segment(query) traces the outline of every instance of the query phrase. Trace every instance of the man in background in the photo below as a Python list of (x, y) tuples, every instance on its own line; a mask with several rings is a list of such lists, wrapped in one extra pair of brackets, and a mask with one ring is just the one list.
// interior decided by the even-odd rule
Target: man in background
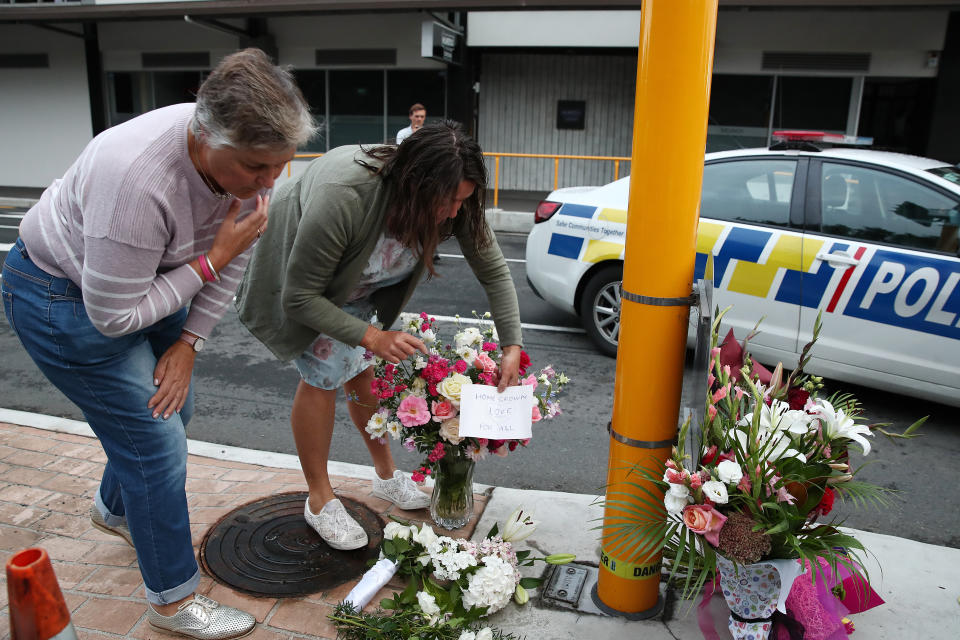
[(410, 126), (404, 128), (399, 131), (396, 136), (396, 143), (399, 144), (405, 139), (421, 128), (424, 123), (426, 115), (426, 110), (423, 104), (417, 103), (410, 107), (409, 114)]

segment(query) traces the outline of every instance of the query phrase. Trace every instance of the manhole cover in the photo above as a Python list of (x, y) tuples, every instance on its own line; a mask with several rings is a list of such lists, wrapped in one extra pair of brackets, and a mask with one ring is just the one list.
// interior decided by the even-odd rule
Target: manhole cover
[(324, 591), (359, 577), (366, 571), (368, 559), (377, 557), (382, 538), (382, 522), (378, 516), (359, 502), (346, 498), (340, 498), (347, 510), (363, 527), (369, 538), (368, 546), (354, 551), (337, 551), (328, 546), (303, 518), (304, 501), (308, 498), (306, 491), (276, 495), (241, 506), (225, 516), (208, 531), (200, 546), (200, 561), (207, 573), (219, 581), (241, 592), (259, 596), (290, 597)]

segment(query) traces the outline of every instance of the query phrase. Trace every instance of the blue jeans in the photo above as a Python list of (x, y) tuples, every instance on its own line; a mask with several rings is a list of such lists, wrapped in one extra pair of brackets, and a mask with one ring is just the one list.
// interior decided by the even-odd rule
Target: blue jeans
[(183, 410), (167, 419), (153, 417), (146, 404), (156, 390), (152, 379), (157, 360), (178, 338), (187, 315), (185, 308), (142, 330), (117, 338), (106, 337), (92, 325), (85, 310), (80, 289), (68, 279), (53, 277), (32, 263), (20, 238), (7, 256), (2, 273), (2, 293), (6, 317), (27, 351), (47, 378), (81, 409), (108, 457), (95, 505), (108, 524), (129, 524), (148, 599), (153, 604), (168, 604), (186, 597), (194, 592), (200, 576), (193, 549), (185, 489), (187, 448), (184, 426), (189, 420), (193, 406), (192, 388)]

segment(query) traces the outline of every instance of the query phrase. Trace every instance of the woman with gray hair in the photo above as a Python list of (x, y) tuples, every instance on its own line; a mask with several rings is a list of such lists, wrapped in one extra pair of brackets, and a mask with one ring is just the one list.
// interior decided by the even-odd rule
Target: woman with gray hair
[(250, 248), (266, 228), (270, 189), (283, 167), (316, 131), (309, 110), (290, 73), (274, 65), (262, 51), (251, 48), (225, 57), (199, 88), (196, 104), (178, 104), (149, 112), (97, 135), (63, 176), (52, 184), (24, 217), (17, 242), (8, 255), (1, 275), (5, 315), (25, 348), (49, 380), (80, 408), (104, 449), (108, 460), (90, 514), (93, 527), (120, 537), (135, 548), (149, 604), (147, 617), (152, 626), (202, 640), (222, 640), (247, 634), (257, 622), (251, 615), (195, 594), (200, 575), (192, 545), (185, 489), (187, 455), (185, 429), (193, 410), (191, 380), (195, 357), (232, 300), (249, 258)]

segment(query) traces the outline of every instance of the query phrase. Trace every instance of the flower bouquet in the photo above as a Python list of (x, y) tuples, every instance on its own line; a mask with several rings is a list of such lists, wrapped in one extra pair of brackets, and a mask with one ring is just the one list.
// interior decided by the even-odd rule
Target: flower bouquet
[[(689, 420), (681, 429), (672, 455), (656, 472), (637, 466), (636, 493), (608, 492), (608, 501), (622, 511), (623, 517), (606, 531), (613, 542), (612, 550), (641, 557), (662, 550), (671, 567), (670, 579), (680, 585), (683, 598), (691, 598), (705, 587), (711, 594), (716, 580), (732, 611), (729, 626), (735, 638), (768, 638), (775, 610), (788, 614), (789, 595), (797, 583), (807, 583), (817, 594), (826, 594), (815, 615), (804, 617), (798, 608), (792, 622), (842, 633), (845, 612), (862, 610), (878, 603), (859, 559), (865, 548), (852, 536), (840, 530), (837, 518), (826, 519), (838, 498), (857, 505), (886, 505), (890, 491), (858, 480), (847, 455), (850, 445), (857, 445), (865, 456), (872, 449), (869, 438), (877, 427), (860, 422), (861, 407), (848, 393), (821, 398), (822, 379), (803, 373), (820, 330), (820, 318), (815, 324), (812, 341), (803, 348), (798, 367), (787, 377), (780, 365), (771, 372), (753, 365), (747, 352), (728, 337), (723, 349), (718, 343), (718, 329), (723, 313), (718, 313), (714, 325), (708, 388), (701, 434), (692, 433)], [(848, 601), (854, 608), (833, 606), (846, 585), (859, 590), (859, 597)], [(666, 492), (661, 503), (647, 488), (651, 483)], [(921, 419), (901, 435), (908, 437), (923, 423)], [(692, 458), (686, 454), (688, 438), (694, 438)], [(732, 360), (729, 349), (741, 351)]]
[[(404, 448), (422, 453), (426, 458), (413, 473), (413, 481), (422, 482), (430, 475), (436, 480), (430, 509), (436, 523), (448, 529), (455, 529), (467, 523), (472, 515), (472, 476), (475, 463), (490, 454), (505, 457), (519, 446), (527, 446), (530, 440), (504, 440), (459, 436), (461, 390), (464, 385), (475, 384), (495, 386), (499, 383), (502, 353), (494, 326), (487, 320), (489, 313), (476, 320), (480, 326), (458, 327), (451, 344), (444, 343), (437, 334), (434, 318), (423, 313), (401, 315), (402, 329), (421, 338), (431, 352), (426, 357), (419, 353), (395, 365), (377, 358), (372, 389), (379, 401), (379, 408), (365, 427), (371, 438), (402, 439)], [(534, 403), (530, 411), (533, 423), (553, 418), (562, 412), (556, 398), (570, 379), (548, 366), (535, 373), (528, 373), (532, 363), (526, 352), (521, 352), (520, 371), (522, 384), (533, 387)]]
[(358, 598), (353, 591), (330, 617), (338, 629), (338, 638), (404, 638), (417, 637), (426, 639), (475, 640), (512, 637), (480, 624), (479, 620), (503, 608), (512, 599), (522, 606), (529, 598), (526, 589), (538, 586), (543, 580), (521, 576), (519, 566), (531, 566), (537, 559), (552, 564), (566, 564), (575, 558), (569, 554), (557, 554), (541, 558), (532, 558), (529, 550), (517, 551), (513, 545), (529, 536), (537, 528), (531, 517), (519, 509), (510, 516), (501, 535), (496, 524), (480, 542), (438, 536), (428, 524), (418, 526), (394, 520), (385, 526), (381, 560), (376, 564), (389, 567), (389, 575), (384, 574), (379, 584), (366, 591), (371, 595), (395, 573), (409, 579), (406, 589), (380, 601), (381, 611), (366, 614), (360, 611), (369, 598)]

